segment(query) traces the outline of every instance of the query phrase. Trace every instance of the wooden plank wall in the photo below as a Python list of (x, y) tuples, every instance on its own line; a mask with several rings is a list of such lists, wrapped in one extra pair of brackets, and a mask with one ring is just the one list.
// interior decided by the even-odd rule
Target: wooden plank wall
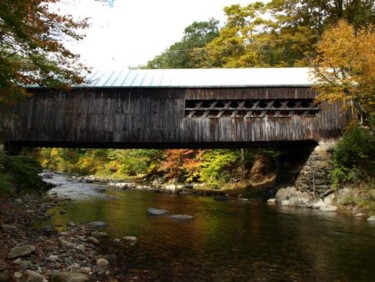
[(14, 110), (15, 117), (9, 125), (7, 140), (12, 143), (46, 146), (121, 147), (151, 147), (165, 144), (187, 147), (197, 145), (226, 143), (273, 142), (314, 141), (338, 137), (346, 121), (337, 104), (330, 105), (326, 104), (321, 105), (321, 111), (314, 116), (268, 117), (234, 118), (230, 117), (212, 118), (188, 118), (184, 116), (185, 100), (280, 99), (310, 99), (315, 97), (315, 92), (308, 88), (229, 88), (225, 89), (145, 88), (96, 88), (94, 89), (75, 89), (70, 92), (54, 91), (46, 89), (34, 89), (34, 95), (25, 102), (17, 104)]

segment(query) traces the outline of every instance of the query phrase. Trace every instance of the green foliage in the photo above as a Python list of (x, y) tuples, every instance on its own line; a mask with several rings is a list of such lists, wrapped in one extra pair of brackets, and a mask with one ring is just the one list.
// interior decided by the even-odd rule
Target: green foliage
[(73, 53), (65, 47), (62, 39), (79, 40), (83, 38), (82, 34), (77, 31), (88, 26), (86, 21), (79, 22), (74, 20), (71, 16), (61, 14), (61, 11), (53, 12), (52, 7), (59, 1), (51, 0), (24, 0), (20, 1), (8, 0), (1, 0), (0, 6), (0, 103), (9, 103), (18, 97), (23, 96), (27, 94), (27, 90), (20, 86), (24, 84), (33, 84), (44, 85), (50, 87), (65, 87), (69, 84), (82, 82), (81, 71), (83, 67), (79, 62), (79, 56)]
[(219, 188), (226, 183), (230, 182), (233, 177), (232, 172), (237, 163), (238, 166), (240, 158), (240, 154), (239, 150), (209, 150), (202, 157), (203, 161), (201, 165), (201, 173), (200, 180), (205, 183), (210, 187), (215, 188)]
[[(345, 20), (357, 30), (375, 24), (375, 9), (374, 0), (356, 1), (358, 0), (338, 1), (315, 0), (311, 1), (303, 0), (273, 0), (266, 3), (259, 1), (245, 6), (233, 5), (223, 8), (226, 15), (226, 22), (219, 32), (213, 29), (211, 34), (205, 33), (204, 37), (195, 36), (196, 32), (200, 32), (203, 26), (199, 26), (191, 34), (185, 29), (185, 36), (181, 41), (174, 44), (162, 54), (148, 63), (147, 68), (202, 68), (223, 67), (227, 68), (240, 67), (263, 67), (308, 66), (316, 54), (316, 44), (321, 39), (323, 32), (341, 20)], [(217, 28), (217, 24), (210, 26)]]
[(17, 193), (21, 191), (41, 190), (44, 186), (42, 179), (39, 175), (43, 169), (37, 160), (31, 157), (27, 156), (9, 156), (2, 152), (0, 154), (0, 192), (8, 194), (13, 192)]
[(374, 137), (370, 131), (363, 128), (355, 127), (348, 130), (337, 144), (333, 153), (334, 170), (331, 174), (333, 181), (336, 186), (344, 182), (355, 182), (359, 180), (363, 180), (366, 178), (373, 178), (375, 171), (375, 141)]
[(181, 41), (175, 43), (160, 55), (157, 56), (147, 64), (147, 68), (157, 69), (178, 68), (197, 68), (202, 58), (195, 55), (194, 51), (205, 46), (209, 42), (219, 35), (218, 25), (218, 21), (214, 19), (211, 19), (206, 22), (195, 22), (186, 28), (185, 27), (184, 35)]
[(160, 150), (148, 150), (138, 149), (130, 150), (108, 149), (79, 149), (57, 148), (43, 148), (38, 150), (37, 154), (40, 162), (43, 167), (53, 170), (63, 172), (70, 174), (87, 175), (93, 174), (94, 175), (110, 177), (125, 177), (150, 174), (157, 169), (158, 160), (163, 156)]

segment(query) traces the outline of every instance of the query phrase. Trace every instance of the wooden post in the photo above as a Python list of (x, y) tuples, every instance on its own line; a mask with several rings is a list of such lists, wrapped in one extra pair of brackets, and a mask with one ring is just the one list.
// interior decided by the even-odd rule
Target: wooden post
[(241, 153), (241, 160), (242, 176), (242, 182), (245, 182), (246, 174), (245, 159), (245, 155), (244, 148), (242, 148), (240, 149)]

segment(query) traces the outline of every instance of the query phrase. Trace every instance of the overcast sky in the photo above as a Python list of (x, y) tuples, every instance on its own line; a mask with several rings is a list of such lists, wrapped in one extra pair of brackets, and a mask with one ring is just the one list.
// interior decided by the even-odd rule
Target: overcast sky
[(161, 53), (174, 43), (181, 40), (185, 28), (195, 21), (206, 21), (211, 17), (220, 20), (221, 24), (225, 20), (223, 8), (234, 4), (239, 4), (243, 6), (256, 1), (252, 0), (114, 0), (112, 6), (105, 0), (67, 0), (69, 4), (67, 10), (70, 14), (85, 17), (90, 17), (92, 25), (86, 32), (87, 37), (72, 48), (79, 53), (86, 64), (92, 67), (102, 69), (125, 69), (145, 64), (150, 60)]

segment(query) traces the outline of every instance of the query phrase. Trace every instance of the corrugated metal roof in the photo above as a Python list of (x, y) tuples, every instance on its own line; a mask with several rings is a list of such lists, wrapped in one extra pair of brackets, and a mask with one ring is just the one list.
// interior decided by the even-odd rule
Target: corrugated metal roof
[(107, 71), (94, 70), (87, 75), (86, 84), (79, 86), (84, 87), (164, 87), (175, 88), (182, 87), (242, 87), (265, 87), (288, 86), (311, 86), (311, 81), (308, 68), (242, 68), (238, 69), (143, 69), (139, 70)]

